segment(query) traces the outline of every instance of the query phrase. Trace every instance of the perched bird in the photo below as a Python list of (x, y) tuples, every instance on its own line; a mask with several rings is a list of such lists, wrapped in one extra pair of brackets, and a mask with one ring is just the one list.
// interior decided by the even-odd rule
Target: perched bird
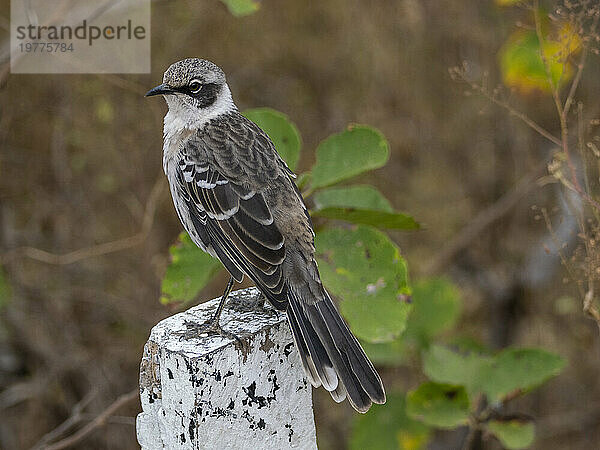
[(304, 369), (313, 387), (323, 386), (338, 403), (346, 398), (357, 411), (365, 413), (373, 403), (383, 404), (386, 398), (382, 381), (357, 340), (341, 317), (321, 282), (315, 258), (314, 233), (311, 220), (300, 192), (292, 179), (296, 177), (279, 155), (267, 134), (254, 123), (242, 115), (234, 103), (223, 71), (213, 63), (203, 59), (185, 59), (170, 66), (164, 75), (162, 84), (147, 92), (146, 96), (163, 95), (168, 105), (168, 112), (164, 119), (163, 167), (169, 182), (175, 208), (184, 227), (196, 245), (221, 261), (231, 276), (216, 313), (209, 322), (197, 325), (195, 332), (213, 332), (231, 336), (219, 326), (219, 316), (235, 281), (241, 282), (245, 276), (249, 277), (273, 306), (286, 312)]

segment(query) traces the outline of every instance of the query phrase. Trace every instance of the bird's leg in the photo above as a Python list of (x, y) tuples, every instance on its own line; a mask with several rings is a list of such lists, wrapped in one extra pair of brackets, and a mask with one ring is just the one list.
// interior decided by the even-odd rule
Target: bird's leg
[(213, 323), (217, 327), (219, 327), (219, 322), (220, 316), (222, 312), (227, 299), (233, 287), (234, 283), (234, 278), (230, 276), (230, 279), (220, 300), (219, 304), (215, 313), (211, 319), (209, 319), (208, 323)]
[(233, 339), (244, 349), (244, 343), (238, 336), (230, 332), (223, 330), (219, 324), (220, 316), (224, 308), (225, 304), (234, 284), (234, 278), (231, 277), (220, 300), (218, 307), (212, 317), (205, 322), (201, 324), (189, 321), (184, 322), (188, 330), (175, 333), (180, 336), (180, 340), (199, 337), (206, 334), (206, 335), (217, 334), (221, 336)]

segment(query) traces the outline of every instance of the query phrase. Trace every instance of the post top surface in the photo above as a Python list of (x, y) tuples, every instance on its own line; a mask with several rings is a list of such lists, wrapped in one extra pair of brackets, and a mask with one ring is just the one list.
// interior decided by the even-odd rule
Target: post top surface
[[(181, 339), (177, 332), (182, 332), (186, 330), (185, 322), (203, 323), (212, 317), (217, 308), (220, 298), (216, 298), (165, 319), (161, 321), (152, 328), (149, 339), (171, 352), (179, 353), (189, 358), (196, 358), (208, 355), (224, 347), (235, 343), (234, 339), (216, 335), (203, 335), (196, 338)], [(286, 314), (275, 309), (265, 301), (265, 306), (260, 306), (261, 293), (256, 287), (231, 292), (220, 318), (220, 323), (223, 329), (234, 334), (243, 339), (254, 335), (264, 328), (272, 326), (287, 320)]]

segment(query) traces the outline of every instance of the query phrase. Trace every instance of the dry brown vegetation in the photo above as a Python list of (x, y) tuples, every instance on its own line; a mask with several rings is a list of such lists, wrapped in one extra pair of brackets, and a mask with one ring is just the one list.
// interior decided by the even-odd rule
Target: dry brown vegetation
[[(515, 115), (474, 92), (473, 85), (455, 83), (447, 70), (468, 60), (468, 83), (485, 78), (491, 87), (500, 84), (497, 54), (522, 12), (479, 0), (379, 0), (367, 5), (357, 0), (317, 2), (264, 0), (259, 12), (243, 19), (233, 17), (218, 0), (155, 1), (152, 26), (152, 74), (135, 76), (107, 75), (8, 75), (0, 92), (0, 262), (13, 291), (9, 303), (0, 307), (0, 448), (17, 449), (57, 440), (57, 435), (43, 437), (73, 415), (75, 419), (60, 429), (63, 436), (89, 422), (120, 396), (136, 388), (142, 348), (151, 326), (174, 311), (158, 303), (161, 276), (167, 263), (168, 247), (181, 231), (161, 173), (161, 128), (165, 105), (143, 99), (143, 93), (157, 83), (168, 64), (189, 55), (211, 59), (224, 68), (240, 109), (266, 105), (286, 113), (298, 126), (304, 139), (300, 169), (310, 167), (317, 142), (353, 122), (373, 124), (386, 135), (392, 150), (391, 162), (368, 181), (378, 186), (397, 208), (409, 212), (425, 226), (421, 232), (393, 234), (409, 263), (413, 280), (425, 274), (448, 274), (462, 290), (465, 306), (460, 331), (477, 337), (491, 347), (539, 345), (567, 357), (569, 364), (563, 374), (515, 406), (537, 418), (536, 449), (591, 449), (600, 442), (599, 327), (582, 312), (582, 302), (598, 288), (600, 257), (598, 210), (584, 197), (598, 198), (598, 120), (600, 116), (600, 60), (593, 44), (569, 109), (571, 162), (552, 166), (564, 169), (567, 185), (548, 176), (547, 163), (556, 160), (557, 146), (565, 145), (552, 95), (507, 93), (503, 100), (559, 140), (552, 142)], [(136, 449), (134, 418), (140, 406), (131, 400), (72, 448)], [(316, 416), (320, 449), (346, 448), (353, 412), (345, 405), (332, 406), (328, 395), (316, 390)], [(387, 387), (414, 388), (420, 375), (404, 367), (382, 372)], [(460, 432), (438, 434), (432, 448), (457, 448), (465, 435)], [(588, 178), (577, 189), (569, 165), (587, 167)], [(203, 292), (206, 298), (216, 297), (226, 278), (219, 278)], [(3, 1), (0, 26), (8, 20), (9, 4)], [(1, 28), (0, 39), (8, 39), (8, 30)], [(485, 441), (485, 448), (497, 448), (497, 443)]]

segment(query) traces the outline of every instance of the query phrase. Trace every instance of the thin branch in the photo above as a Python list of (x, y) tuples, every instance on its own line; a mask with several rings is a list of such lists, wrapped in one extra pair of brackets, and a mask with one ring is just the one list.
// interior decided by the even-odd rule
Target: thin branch
[(542, 136), (549, 140), (555, 144), (561, 146), (562, 144), (561, 140), (556, 137), (551, 133), (535, 122), (523, 113), (515, 109), (511, 105), (488, 94), (482, 93), (484, 96), (495, 104), (502, 107), (508, 111), (512, 115), (516, 117), (522, 121), (532, 129)]
[(57, 427), (43, 436), (33, 448), (33, 450), (43, 449), (48, 443), (57, 439), (81, 421), (83, 415), (83, 411), (89, 404), (97, 394), (97, 390), (92, 389), (87, 395), (72, 408), (71, 415)]
[(153, 188), (147, 201), (140, 231), (132, 236), (101, 244), (76, 250), (62, 254), (51, 253), (37, 248), (29, 247), (20, 247), (9, 251), (0, 259), (5, 260), (15, 256), (24, 256), (42, 262), (55, 265), (68, 265), (86, 259), (100, 256), (124, 250), (139, 245), (145, 241), (149, 234), (153, 225), (155, 213), (159, 199), (164, 187), (162, 175), (160, 176), (155, 183)]
[[(546, 227), (555, 246), (557, 250), (557, 253), (561, 261), (561, 263), (565, 268), (571, 281), (575, 282), (577, 278), (571, 265), (565, 256), (561, 249), (563, 243), (559, 239), (553, 228), (552, 223), (546, 208), (542, 208), (541, 211)], [(584, 292), (582, 287), (579, 283), (575, 283), (578, 289), (581, 296), (584, 296)]]
[(115, 414), (120, 408), (126, 405), (139, 397), (139, 389), (137, 388), (130, 392), (122, 395), (97, 416), (96, 418), (72, 435), (53, 444), (48, 445), (44, 450), (59, 450), (67, 448), (81, 441), (94, 431), (106, 424), (111, 416)]
[(518, 202), (522, 198), (535, 187), (537, 178), (542, 175), (543, 170), (546, 166), (546, 160), (539, 164), (530, 172), (518, 181), (515, 186), (501, 197), (494, 203), (483, 210), (460, 231), (437, 255), (424, 270), (425, 274), (431, 275), (439, 272), (451, 261), (454, 256), (465, 248), (491, 225), (511, 210)]
[(508, 111), (510, 115), (517, 117), (520, 120), (543, 137), (560, 147), (562, 146), (562, 141), (547, 130), (524, 114), (516, 109), (507, 102), (498, 98), (490, 93), (485, 87), (468, 79), (463, 71), (459, 68), (451, 68), (450, 73), (452, 77), (457, 77), (469, 86), (473, 91), (482, 96), (494, 104)]
[[(581, 80), (587, 57), (589, 53), (589, 45), (584, 45), (581, 58), (577, 68), (577, 72), (574, 78), (572, 83), (563, 108), (563, 114), (566, 116), (569, 112), (571, 107), (574, 100), (574, 96), (577, 89)], [(592, 36), (597, 26), (600, 14), (596, 14), (593, 21), (590, 33)]]
[(546, 74), (547, 80), (551, 87), (552, 95), (560, 122), (561, 134), (561, 141), (560, 145), (563, 152), (570, 172), (572, 188), (575, 191), (591, 205), (600, 210), (600, 203), (591, 197), (581, 186), (578, 179), (575, 165), (569, 150), (568, 134), (569, 136), (566, 110), (563, 107), (560, 99), (559, 86), (554, 83), (548, 61), (543, 48), (543, 35), (541, 27), (541, 21), (539, 13), (539, 0), (534, 0), (534, 16), (535, 26), (540, 48), (540, 56), (542, 60)]

